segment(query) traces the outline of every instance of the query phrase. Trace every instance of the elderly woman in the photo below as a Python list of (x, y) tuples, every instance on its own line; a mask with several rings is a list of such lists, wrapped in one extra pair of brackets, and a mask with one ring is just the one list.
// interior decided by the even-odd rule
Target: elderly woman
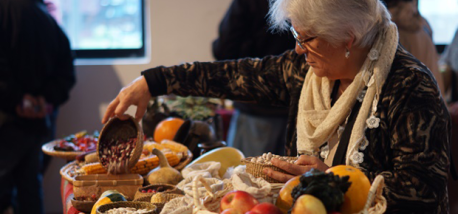
[(448, 213), (447, 182), (450, 119), (434, 78), (428, 68), (399, 46), (397, 28), (390, 20), (390, 16), (385, 7), (379, 0), (271, 0), (270, 19), (274, 29), (291, 31), (297, 40), (295, 51), (288, 51), (278, 56), (270, 56), (259, 59), (248, 58), (231, 61), (197, 62), (169, 67), (158, 67), (144, 71), (142, 76), (124, 88), (108, 107), (102, 122), (113, 116), (122, 117), (129, 105), (137, 105), (136, 119), (141, 117), (151, 96), (170, 94), (214, 97), (286, 106), (290, 108), (286, 151), (288, 155), (301, 155), (294, 165), (274, 159), (273, 164), (290, 172), (286, 174), (266, 169), (265, 173), (278, 180), (285, 181), (295, 175), (301, 174), (313, 168), (324, 170), (331, 166), (342, 164), (351, 165), (362, 169), (371, 180), (377, 175), (384, 175), (387, 187), (384, 192), (388, 202), (388, 213)]

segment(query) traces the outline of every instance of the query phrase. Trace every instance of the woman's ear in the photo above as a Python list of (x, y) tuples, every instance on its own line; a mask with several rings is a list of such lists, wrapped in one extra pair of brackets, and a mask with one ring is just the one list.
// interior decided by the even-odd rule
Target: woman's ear
[(350, 38), (350, 40), (345, 43), (345, 48), (346, 46), (347, 50), (351, 50), (352, 46), (354, 45), (355, 37), (356, 36), (351, 35)]

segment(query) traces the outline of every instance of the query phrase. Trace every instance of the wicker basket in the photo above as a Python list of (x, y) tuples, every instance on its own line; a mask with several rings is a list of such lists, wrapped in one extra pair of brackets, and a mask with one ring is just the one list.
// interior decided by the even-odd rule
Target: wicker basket
[[(270, 177), (263, 173), (263, 169), (266, 168), (270, 168), (276, 171), (282, 172), (283, 173), (287, 173), (287, 172), (271, 164), (267, 164), (255, 163), (251, 161), (254, 158), (258, 158), (256, 157), (248, 157), (244, 159), (243, 158), (242, 163), (246, 165), (246, 172), (251, 174), (255, 177), (258, 178), (262, 178), (269, 182), (270, 183), (281, 183), (281, 182), (277, 180)], [(285, 157), (289, 160), (297, 160), (297, 157)]]
[(144, 197), (138, 198), (132, 201), (135, 202), (147, 202), (156, 206), (156, 212), (159, 213), (160, 213), (165, 205), (165, 203), (150, 203), (151, 199), (151, 197), (150, 196), (146, 196)]
[[(151, 196), (146, 196), (138, 198), (132, 201), (136, 202), (146, 202), (150, 203), (150, 202), (151, 200)], [(156, 206), (157, 207), (156, 212), (159, 213), (160, 213), (165, 205), (165, 203), (151, 203), (152, 204)]]
[(47, 155), (64, 159), (68, 161), (70, 161), (75, 160), (77, 156), (86, 153), (83, 151), (58, 151), (54, 149), (54, 146), (58, 145), (58, 144), (60, 140), (54, 140), (43, 145), (42, 148), (43, 153)]
[[(169, 193), (174, 193), (183, 194), (183, 193), (180, 189), (176, 188), (176, 186), (168, 184), (152, 184), (154, 185), (149, 185), (138, 189), (135, 194), (134, 200), (138, 198), (147, 197), (151, 198), (151, 196), (155, 194), (160, 192)], [(161, 191), (153, 193), (142, 193), (142, 190), (146, 190), (146, 191), (150, 189), (158, 191), (157, 190), (161, 188), (164, 190), (162, 191)], [(149, 199), (148, 201), (150, 201)]]
[(111, 209), (125, 207), (130, 207), (138, 209), (148, 209), (152, 211), (146, 213), (149, 214), (158, 214), (156, 206), (150, 203), (146, 202), (138, 202), (120, 201), (122, 202), (117, 202), (101, 205), (101, 206), (97, 208), (97, 214), (102, 214), (107, 211)]
[[(97, 147), (97, 153), (100, 159), (102, 147), (103, 147), (105, 142), (111, 139), (122, 139), (137, 138), (136, 143), (128, 162), (127, 170), (133, 168), (138, 161), (142, 153), (143, 147), (143, 134), (142, 130), (138, 124), (133, 117), (129, 116), (129, 119), (125, 120), (122, 120), (116, 117), (111, 118), (105, 125), (102, 129), (99, 136)], [(108, 166), (103, 165), (107, 170), (108, 172)]]
[(97, 201), (83, 201), (77, 200), (74, 198), (72, 198), (71, 201), (73, 207), (79, 211), (87, 213), (90, 213), (93, 207), (96, 202)]
[(96, 174), (92, 175), (86, 175), (76, 176), (73, 185), (74, 195), (76, 198), (83, 197), (87, 197), (95, 194), (98, 199), (101, 194), (107, 190), (116, 190), (126, 196), (127, 200), (132, 200), (134, 197), (137, 190), (142, 187), (144, 179), (140, 175), (136, 174), (106, 175), (108, 174)]
[(182, 197), (184, 197), (184, 194), (172, 193), (157, 193), (153, 195), (152, 194), (150, 203), (164, 203), (164, 204), (175, 198)]

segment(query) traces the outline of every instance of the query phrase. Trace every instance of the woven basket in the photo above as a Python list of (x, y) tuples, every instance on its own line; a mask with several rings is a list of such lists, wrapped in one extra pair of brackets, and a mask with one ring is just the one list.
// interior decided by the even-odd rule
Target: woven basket
[(164, 204), (175, 198), (182, 197), (184, 197), (184, 194), (172, 193), (157, 193), (153, 195), (152, 194), (150, 203), (162, 203)]
[[(248, 157), (244, 159), (243, 158), (242, 163), (246, 165), (246, 172), (251, 174), (255, 177), (258, 178), (262, 178), (269, 182), (270, 183), (281, 183), (281, 182), (275, 179), (274, 179), (263, 173), (263, 169), (266, 168), (270, 168), (276, 171), (289, 174), (285, 171), (271, 164), (265, 164), (250, 162), (254, 158), (256, 159), (257, 157)], [(285, 157), (289, 160), (297, 160), (297, 157)]]
[[(151, 196), (146, 196), (138, 198), (134, 200), (132, 201), (134, 202), (146, 202), (150, 203), (150, 202), (151, 200)], [(160, 213), (165, 205), (165, 203), (151, 203), (152, 204), (156, 206), (157, 207), (156, 212), (159, 213)]]
[(168, 184), (152, 184), (154, 185), (150, 185), (140, 188), (136, 191), (134, 200), (138, 198), (144, 197), (146, 196), (150, 198), (151, 198), (151, 196), (159, 192), (151, 193), (142, 193), (142, 190), (146, 190), (146, 191), (150, 189), (155, 190), (159, 190), (157, 189), (162, 188), (164, 193), (174, 193), (183, 194), (183, 193), (180, 189), (176, 188), (176, 186)]
[(58, 145), (58, 144), (60, 140), (54, 140), (43, 145), (42, 148), (43, 153), (47, 155), (64, 159), (68, 161), (70, 161), (75, 160), (77, 156), (86, 153), (83, 151), (58, 151), (54, 149), (54, 146)]
[[(100, 159), (102, 147), (104, 146), (104, 142), (108, 141), (111, 139), (122, 139), (137, 138), (136, 143), (128, 162), (127, 170), (133, 168), (138, 161), (142, 153), (143, 147), (143, 134), (142, 130), (138, 124), (133, 117), (129, 116), (128, 120), (121, 120), (116, 117), (111, 118), (105, 125), (102, 129), (99, 136), (97, 147), (97, 153)], [(108, 170), (108, 166), (104, 165), (103, 166)]]
[(93, 205), (97, 202), (95, 201), (83, 201), (77, 200), (74, 198), (71, 199), (72, 206), (78, 210), (79, 211), (87, 213), (90, 213), (93, 207)]
[(97, 208), (97, 214), (102, 214), (111, 209), (118, 208), (126, 207), (130, 207), (138, 209), (148, 209), (152, 211), (145, 213), (148, 214), (158, 214), (156, 206), (150, 203), (146, 202), (138, 202), (120, 201), (122, 202), (117, 202), (101, 205), (101, 206)]

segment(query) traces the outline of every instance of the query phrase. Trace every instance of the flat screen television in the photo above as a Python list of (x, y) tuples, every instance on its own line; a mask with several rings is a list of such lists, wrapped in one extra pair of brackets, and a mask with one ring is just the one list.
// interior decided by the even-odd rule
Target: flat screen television
[(45, 0), (51, 13), (56, 19), (66, 33), (70, 40), (72, 49), (75, 51), (76, 57), (82, 59), (105, 58), (137, 58), (145, 56), (145, 0)]

